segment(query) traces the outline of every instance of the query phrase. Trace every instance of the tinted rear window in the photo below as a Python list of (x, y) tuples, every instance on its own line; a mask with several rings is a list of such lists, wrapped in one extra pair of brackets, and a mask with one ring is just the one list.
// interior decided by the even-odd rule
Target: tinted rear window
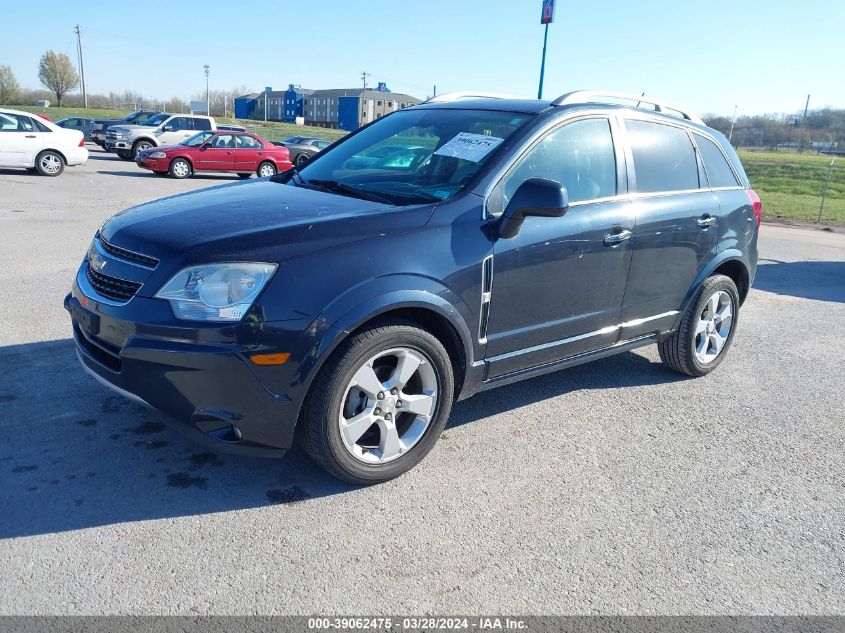
[(696, 133), (695, 138), (701, 153), (708, 179), (711, 187), (733, 187), (739, 185), (735, 175), (722, 152), (714, 142)]
[(626, 123), (632, 148), (636, 177), (636, 191), (647, 193), (696, 189), (700, 188), (698, 165), (694, 149), (685, 130), (678, 127), (645, 121), (629, 120)]

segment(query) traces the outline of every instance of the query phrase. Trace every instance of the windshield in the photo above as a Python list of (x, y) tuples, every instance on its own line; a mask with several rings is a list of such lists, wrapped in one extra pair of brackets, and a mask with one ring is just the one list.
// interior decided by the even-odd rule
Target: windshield
[(144, 122), (144, 125), (151, 126), (155, 126), (160, 124), (169, 118), (171, 115), (162, 113), (151, 117)]
[(196, 147), (203, 144), (208, 138), (214, 135), (214, 132), (205, 131), (194, 135), (190, 137), (179, 143), (180, 145), (190, 147)]
[(410, 109), (397, 112), (372, 125), (328, 152), (321, 154), (301, 170), (299, 180), (293, 183), (332, 191), (338, 193), (377, 200), (399, 205), (445, 200), (457, 194), (474, 177), (498, 146), (533, 115), (498, 111), (438, 108), (434, 109)]

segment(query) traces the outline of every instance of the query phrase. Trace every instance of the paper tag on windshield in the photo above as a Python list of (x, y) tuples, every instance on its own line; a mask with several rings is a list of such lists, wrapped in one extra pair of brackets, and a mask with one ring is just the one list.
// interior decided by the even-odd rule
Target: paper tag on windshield
[(474, 162), (478, 162), (499, 145), (504, 140), (501, 138), (469, 133), (461, 132), (441, 147), (434, 154), (453, 157)]

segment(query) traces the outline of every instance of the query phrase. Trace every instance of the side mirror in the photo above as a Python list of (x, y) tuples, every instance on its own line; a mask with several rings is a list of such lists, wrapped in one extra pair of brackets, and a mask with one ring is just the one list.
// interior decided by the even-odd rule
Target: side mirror
[(173, 126), (174, 125), (165, 125), (162, 127), (162, 131), (167, 132), (167, 131), (171, 131), (174, 129)]
[(565, 188), (558, 182), (549, 179), (537, 178), (530, 178), (519, 186), (509, 202), (500, 220), (498, 233), (501, 238), (506, 239), (515, 237), (519, 232), (526, 216), (549, 217), (562, 217), (566, 212), (569, 205), (568, 196)]

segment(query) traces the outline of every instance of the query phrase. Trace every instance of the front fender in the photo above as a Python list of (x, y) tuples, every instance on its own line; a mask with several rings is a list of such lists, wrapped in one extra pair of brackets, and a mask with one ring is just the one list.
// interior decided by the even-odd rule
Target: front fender
[(458, 334), (468, 367), (472, 366), (476, 353), (471, 332), (469, 309), (457, 294), (432, 279), (416, 275), (404, 275), (385, 276), (351, 288), (325, 308), (317, 318), (328, 325), (320, 341), (317, 349), (308, 362), (308, 366), (300, 368), (300, 373), (303, 377), (302, 389), (306, 392), (325, 362), (350, 333), (365, 323), (381, 315), (397, 309), (421, 309), (430, 311), (446, 319)]

